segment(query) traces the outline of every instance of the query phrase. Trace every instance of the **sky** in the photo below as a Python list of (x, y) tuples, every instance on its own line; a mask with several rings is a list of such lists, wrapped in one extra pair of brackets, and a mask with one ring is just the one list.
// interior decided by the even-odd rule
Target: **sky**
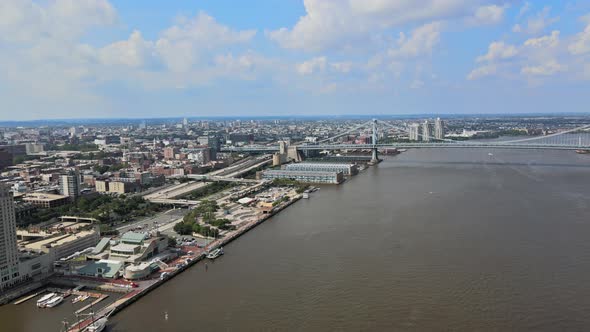
[(264, 0), (1, 0), (0, 5), (0, 121), (75, 118), (123, 118), (303, 115), (553, 113), (590, 112), (590, 0), (574, 0)]

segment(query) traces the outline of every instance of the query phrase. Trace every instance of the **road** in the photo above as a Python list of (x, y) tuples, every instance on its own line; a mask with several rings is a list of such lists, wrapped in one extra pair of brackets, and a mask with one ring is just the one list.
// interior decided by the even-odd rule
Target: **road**
[(145, 196), (145, 199), (149, 200), (160, 199), (171, 199), (188, 193), (195, 190), (203, 187), (208, 184), (204, 182), (188, 182), (186, 183), (182, 183), (151, 194)]
[(159, 227), (167, 225), (173, 223), (178, 220), (183, 218), (185, 214), (189, 213), (187, 209), (172, 209), (144, 219), (136, 221), (117, 227), (117, 229), (121, 234), (129, 231), (133, 230), (138, 227), (147, 224), (147, 227), (144, 227), (142, 231), (152, 230), (155, 226)]

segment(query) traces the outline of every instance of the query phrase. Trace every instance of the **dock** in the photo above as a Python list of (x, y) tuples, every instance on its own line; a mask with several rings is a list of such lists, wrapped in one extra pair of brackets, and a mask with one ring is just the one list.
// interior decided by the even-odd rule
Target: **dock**
[(16, 305), (18, 305), (23, 303), (39, 295), (44, 292), (36, 292), (36, 293), (29, 295), (18, 300), (13, 303)]
[[(277, 206), (271, 213), (260, 215), (258, 219), (241, 228), (229, 236), (210, 243), (202, 252), (192, 257), (193, 259), (185, 264), (181, 267), (171, 271), (170, 276), (164, 280), (156, 279), (147, 287), (139, 290), (135, 290), (130, 292), (121, 298), (105, 307), (100, 309), (95, 312), (95, 317), (109, 317), (114, 315), (142, 297), (175, 277), (205, 258), (207, 250), (223, 246), (235, 240), (257, 226), (263, 223), (283, 210), (301, 199), (302, 195), (298, 195), (289, 201)], [(82, 332), (93, 320), (89, 318), (78, 322), (68, 328), (67, 332)], [(95, 305), (109, 295), (104, 295), (92, 303), (76, 311), (76, 315)]]
[(75, 314), (79, 314), (90, 308), (94, 306), (100, 302), (108, 297), (109, 296), (105, 294), (95, 300), (91, 303), (83, 307), (75, 312)]

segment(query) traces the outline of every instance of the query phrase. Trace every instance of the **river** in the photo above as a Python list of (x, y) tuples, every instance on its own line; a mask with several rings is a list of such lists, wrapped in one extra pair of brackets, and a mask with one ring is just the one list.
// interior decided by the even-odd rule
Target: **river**
[[(121, 312), (111, 320), (110, 331), (142, 332), (149, 331), (263, 331), (273, 330), (418, 331), (577, 331), (590, 329), (590, 289), (587, 285), (590, 267), (590, 156), (567, 151), (424, 149), (407, 151), (363, 172), (340, 186), (324, 186), (309, 199), (300, 201), (227, 246), (225, 255), (213, 262), (199, 263)], [(47, 319), (47, 325), (55, 324), (56, 319), (42, 318), (23, 312), (34, 308), (9, 305), (0, 308), (2, 331), (36, 331), (20, 319)]]

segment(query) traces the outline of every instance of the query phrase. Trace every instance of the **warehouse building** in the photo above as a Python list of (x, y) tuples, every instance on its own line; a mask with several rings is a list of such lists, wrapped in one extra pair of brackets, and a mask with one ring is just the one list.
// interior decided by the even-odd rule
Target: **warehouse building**
[(308, 171), (275, 170), (268, 170), (261, 172), (260, 177), (265, 180), (284, 179), (290, 179), (306, 183), (315, 183), (338, 184), (344, 181), (344, 176), (342, 172), (330, 172)]
[(339, 163), (293, 163), (295, 164), (290, 164), (285, 167), (285, 170), (292, 171), (320, 172), (342, 172), (346, 176), (350, 176), (358, 174), (358, 169), (356, 165)]

